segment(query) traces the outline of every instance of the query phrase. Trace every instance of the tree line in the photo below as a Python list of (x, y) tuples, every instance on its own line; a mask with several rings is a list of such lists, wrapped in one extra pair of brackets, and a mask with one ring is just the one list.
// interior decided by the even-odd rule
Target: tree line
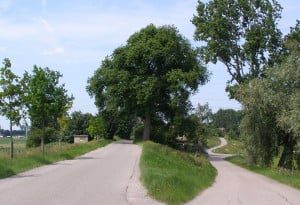
[(282, 6), (276, 0), (248, 1), (224, 0), (212, 0), (208, 2), (198, 1), (197, 12), (192, 21), (196, 28), (194, 38), (204, 44), (199, 49), (200, 55), (206, 63), (222, 62), (231, 76), (226, 89), (231, 97), (239, 101), (243, 106), (244, 114), (241, 125), (241, 132), (245, 139), (249, 162), (262, 166), (271, 166), (275, 157), (279, 157), (278, 167), (289, 169), (294, 169), (297, 155), (296, 149), (299, 143), (300, 101), (299, 95), (300, 85), (299, 49), (300, 45), (300, 23), (297, 19), (296, 26), (291, 27), (289, 34), (284, 36), (278, 27), (278, 22), (281, 17)]
[(240, 102), (243, 106), (243, 111), (228, 121), (238, 121), (242, 118), (241, 125), (231, 128), (233, 134), (243, 136), (246, 142), (247, 151), (249, 162), (263, 166), (270, 166), (276, 156), (280, 156), (278, 167), (293, 169), (296, 155), (295, 150), (299, 140), (299, 47), (300, 40), (299, 21), (291, 28), (290, 33), (284, 36), (278, 27), (278, 23), (281, 18), (282, 6), (275, 0), (248, 1), (228, 0), (212, 0), (205, 2), (200, 0), (197, 5), (196, 12), (191, 21), (195, 27), (194, 40), (202, 42), (198, 48), (192, 47), (189, 41), (179, 33), (176, 27), (167, 25), (158, 27), (151, 24), (130, 36), (125, 45), (114, 50), (112, 54), (105, 58), (100, 66), (89, 80), (87, 89), (90, 95), (95, 98), (95, 103), (110, 130), (116, 130), (114, 116), (123, 115), (131, 117), (124, 121), (130, 131), (134, 128), (132, 120), (141, 124), (142, 135), (144, 140), (151, 139), (162, 143), (173, 144), (177, 136), (185, 136), (191, 140), (199, 138), (199, 124), (204, 122), (193, 112), (189, 97), (202, 85), (208, 81), (209, 77), (205, 64), (222, 62), (231, 76), (228, 81), (226, 89), (230, 97)]
[[(172, 25), (156, 26), (151, 24), (131, 35), (124, 45), (117, 48), (103, 60), (100, 66), (88, 80), (87, 91), (94, 100), (99, 112), (93, 117), (80, 113), (73, 113), (70, 117), (66, 113), (72, 105), (73, 97), (68, 95), (64, 86), (59, 84), (60, 73), (35, 66), (32, 74), (26, 73), (20, 78), (11, 72), (9, 59), (4, 59), (4, 66), (1, 70), (1, 113), (9, 118), (11, 126), (18, 123), (20, 116), (29, 116), (32, 126), (32, 131), (36, 130), (39, 136), (45, 136), (52, 129), (60, 128), (61, 133), (89, 132), (96, 136), (112, 138), (116, 135), (126, 138), (133, 136), (175, 146), (178, 137), (184, 137), (191, 142), (195, 142), (203, 138), (211, 122), (207, 106), (201, 106), (193, 110), (189, 97), (210, 79), (206, 64), (219, 62), (223, 63), (231, 77), (228, 81), (226, 89), (230, 97), (240, 102), (243, 106), (242, 112), (220, 110), (213, 120), (221, 122), (216, 127), (223, 127), (227, 132), (245, 138), (249, 162), (263, 166), (270, 166), (276, 156), (280, 157), (278, 167), (293, 169), (296, 150), (300, 135), (299, 122), (299, 88), (299, 69), (300, 25), (299, 21), (291, 28), (290, 33), (284, 36), (278, 27), (282, 9), (281, 5), (275, 0), (246, 1), (232, 0), (212, 0), (205, 2), (199, 0), (196, 12), (191, 21), (195, 27), (194, 40), (201, 42), (200, 46), (196, 48)], [(44, 137), (39, 140), (44, 144)], [(73, 120), (74, 124), (67, 124)], [(241, 124), (237, 125), (242, 120)]]
[(12, 130), (14, 125), (19, 125), (21, 119), (24, 119), (26, 125), (29, 118), (31, 124), (30, 129), (32, 133), (38, 133), (39, 138), (37, 139), (41, 145), (44, 154), (45, 136), (49, 135), (54, 130), (59, 129), (58, 119), (65, 115), (72, 105), (73, 97), (68, 95), (64, 84), (60, 84), (59, 79), (63, 76), (58, 72), (47, 68), (43, 68), (35, 66), (33, 68), (32, 73), (25, 72), (22, 77), (19, 76), (12, 72), (11, 67), (11, 63), (9, 59), (4, 59), (3, 63), (3, 67), (0, 68), (0, 111), (1, 115), (6, 116), (9, 121), (10, 130), (11, 146), (10, 157), (13, 158), (13, 134)]

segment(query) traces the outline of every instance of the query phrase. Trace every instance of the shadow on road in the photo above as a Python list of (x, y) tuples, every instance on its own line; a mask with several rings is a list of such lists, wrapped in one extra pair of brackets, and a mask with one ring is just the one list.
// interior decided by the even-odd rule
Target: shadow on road
[(133, 144), (133, 141), (131, 140), (121, 140), (114, 142), (114, 144)]

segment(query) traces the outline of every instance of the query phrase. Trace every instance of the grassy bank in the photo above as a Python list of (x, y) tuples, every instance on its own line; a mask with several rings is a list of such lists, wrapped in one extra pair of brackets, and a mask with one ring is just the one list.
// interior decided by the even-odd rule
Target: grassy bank
[(228, 144), (222, 147), (215, 150), (214, 151), (215, 153), (230, 154), (243, 154), (244, 152), (244, 145), (242, 141), (241, 140), (229, 139), (227, 137), (227, 140)]
[(221, 142), (219, 137), (209, 137), (207, 140), (207, 147), (210, 148), (215, 147), (219, 145), (220, 145)]
[(40, 148), (26, 149), (26, 151), (22, 151), (22, 154), (16, 154), (14, 159), (10, 160), (7, 156), (0, 156), (0, 178), (8, 177), (19, 173), (39, 166), (53, 163), (59, 161), (67, 159), (72, 159), (83, 154), (106, 145), (111, 142), (107, 140), (101, 140), (99, 141), (93, 141), (86, 144), (81, 144), (77, 145), (71, 144), (62, 144), (60, 147), (58, 144), (46, 145), (46, 152), (44, 156), (41, 154)]
[(241, 156), (235, 156), (233, 157), (227, 158), (227, 160), (237, 165), (257, 173), (264, 175), (281, 183), (289, 185), (298, 189), (300, 189), (300, 172), (298, 171), (292, 171), (294, 172), (289, 171), (279, 170), (278, 168), (274, 167), (260, 167), (252, 165), (247, 164), (245, 158)]
[(190, 200), (195, 197), (198, 193), (211, 185), (214, 181), (216, 175), (216, 171), (215, 169), (204, 156), (195, 157), (195, 156), (172, 149), (168, 147), (150, 142), (143, 143), (143, 151), (140, 164), (141, 172), (141, 179), (143, 183), (152, 197), (168, 204), (181, 204)]

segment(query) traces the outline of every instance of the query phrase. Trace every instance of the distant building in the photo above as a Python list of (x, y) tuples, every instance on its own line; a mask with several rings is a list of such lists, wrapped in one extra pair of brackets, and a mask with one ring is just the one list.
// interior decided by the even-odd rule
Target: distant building
[(74, 135), (74, 144), (85, 143), (89, 142), (88, 141), (88, 135)]

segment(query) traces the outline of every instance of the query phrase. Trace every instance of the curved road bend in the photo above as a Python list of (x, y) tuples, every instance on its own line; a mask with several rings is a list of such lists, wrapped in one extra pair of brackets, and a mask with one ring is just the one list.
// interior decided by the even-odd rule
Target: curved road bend
[(155, 202), (149, 198), (139, 181), (139, 168), (138, 163), (141, 152), (141, 148), (126, 141), (120, 143), (114, 143), (86, 154), (73, 160), (62, 161), (52, 165), (43, 166), (10, 178), (0, 180), (0, 205), (94, 205), (98, 204), (109, 205), (138, 204), (155, 204)]
[[(208, 150), (210, 160), (213, 165), (218, 171), (218, 175), (213, 186), (204, 191), (197, 197), (187, 204), (192, 205), (300, 205), (300, 191), (285, 185), (279, 183), (266, 177), (260, 175), (249, 171), (224, 160), (224, 157), (229, 155), (217, 154), (212, 152), (215, 148)], [(227, 143), (225, 139), (221, 137), (221, 145), (217, 147), (225, 146)]]

